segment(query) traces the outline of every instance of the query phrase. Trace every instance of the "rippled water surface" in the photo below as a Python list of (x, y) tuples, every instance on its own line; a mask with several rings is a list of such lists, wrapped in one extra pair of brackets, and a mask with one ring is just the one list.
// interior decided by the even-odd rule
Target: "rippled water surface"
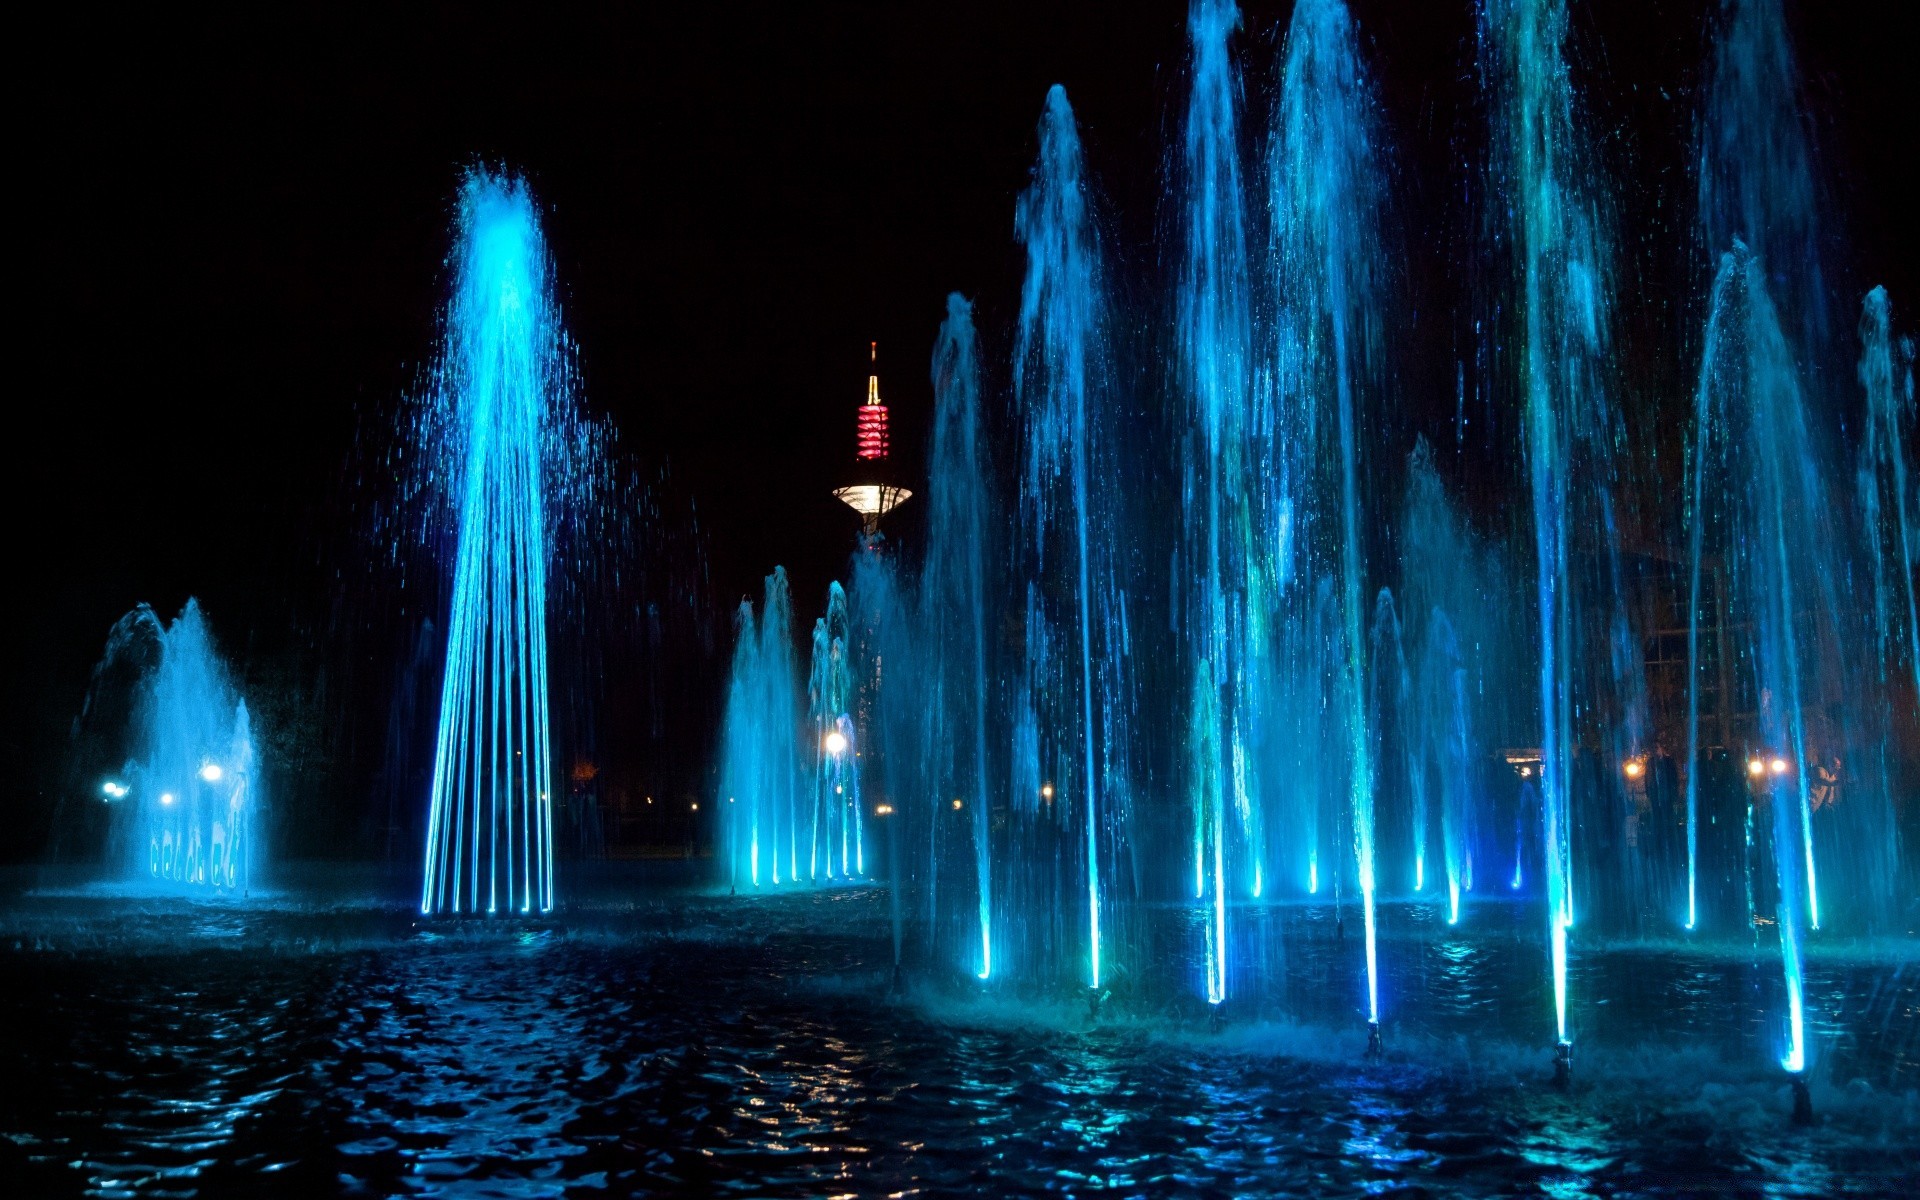
[(901, 1195), (938, 1194), (1349, 1195), (1915, 1194), (1920, 1175), (1920, 975), (1909, 943), (1833, 948), (1809, 972), (1824, 1067), (1815, 1089), (1819, 1127), (1791, 1129), (1785, 1080), (1766, 1065), (1767, 955), (1635, 945), (1590, 952), (1578, 965), (1584, 1027), (1576, 1088), (1552, 1090), (1536, 1018), (1538, 953), (1518, 916), (1449, 938), (1413, 909), (1388, 924), (1389, 1060), (1362, 1063), (1348, 946), (1312, 911), (1262, 913), (1284, 928), (1262, 973), (1268, 1003), (1243, 1007), (1218, 1028), (1174, 993), (1121, 996), (1094, 1027), (1077, 1001), (925, 983), (889, 999), (890, 929), (884, 892), (856, 891), (749, 900), (674, 894), (577, 906), (557, 922), (481, 925), (418, 922), (403, 906), (333, 892), (287, 891), (244, 906), (75, 891), (18, 894), (0, 912), (0, 1037), (10, 1082), (0, 1100), (0, 1164), (12, 1195), (583, 1194)]

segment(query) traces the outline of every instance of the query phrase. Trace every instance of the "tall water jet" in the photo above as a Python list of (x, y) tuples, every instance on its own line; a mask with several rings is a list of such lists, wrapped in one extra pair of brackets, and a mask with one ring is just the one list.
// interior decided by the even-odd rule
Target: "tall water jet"
[(1492, 697), (1505, 693), (1506, 686), (1487, 687), (1504, 665), (1495, 649), (1506, 642), (1499, 615), (1511, 602), (1496, 591), (1498, 574), (1488, 551), (1469, 529), (1445, 491), (1430, 446), (1422, 438), (1410, 456), (1407, 492), (1400, 528), (1402, 586), (1409, 657), (1416, 657), (1414, 740), (1423, 773), (1436, 784), (1450, 924), (1460, 919), (1462, 894), (1471, 890), (1482, 784), (1477, 767), (1485, 752), (1476, 732), (1497, 724)]
[(928, 538), (919, 605), (926, 641), (932, 657), (925, 752), (934, 759), (924, 783), (932, 809), (928, 816), (929, 860), (928, 898), (930, 918), (937, 918), (942, 807), (950, 797), (962, 810), (971, 850), (964, 856), (973, 865), (973, 911), (977, 918), (972, 971), (984, 980), (994, 973), (993, 862), (990, 838), (991, 794), (988, 748), (988, 566), (994, 559), (988, 540), (989, 483), (980, 407), (979, 369), (970, 302), (950, 294), (933, 356), (934, 419), (929, 456)]
[(808, 718), (813, 741), (813, 808), (808, 871), (809, 879), (850, 879), (864, 874), (864, 827), (860, 801), (860, 772), (856, 730), (852, 715), (855, 681), (850, 651), (851, 623), (847, 594), (840, 583), (831, 583), (826, 614), (815, 621), (808, 689)]
[(1193, 812), (1194, 897), (1204, 903), (1205, 995), (1210, 1004), (1220, 1005), (1228, 996), (1227, 889), (1229, 814), (1245, 830), (1254, 818), (1254, 773), (1248, 769), (1254, 699), (1248, 684), (1250, 611), (1261, 601), (1250, 593), (1253, 558), (1259, 551), (1250, 486), (1259, 476), (1250, 461), (1255, 429), (1245, 205), (1239, 160), (1239, 78), (1227, 46), (1240, 14), (1230, 0), (1195, 0), (1188, 15), (1193, 70), (1183, 155), (1186, 194), (1178, 292), (1176, 358), (1179, 386), (1191, 410), (1183, 454), (1183, 535), (1180, 549), (1185, 648), (1192, 672), (1189, 691), (1187, 789)]
[(215, 648), (208, 623), (197, 601), (190, 598), (175, 621), (164, 623), (144, 603), (119, 620), (110, 632), (106, 651), (95, 671), (79, 726), (124, 719), (123, 729), (90, 731), (113, 743), (114, 768), (98, 785), (97, 798), (109, 809), (108, 856), (121, 862), (126, 878), (193, 891), (248, 891), (259, 862), (253, 815), (259, 803), (255, 753), (249, 714)]
[(1913, 349), (1911, 339), (1895, 339), (1891, 329), (1891, 305), (1884, 287), (1874, 287), (1864, 299), (1859, 328), (1861, 347), (1857, 373), (1866, 401), (1866, 418), (1856, 484), (1870, 560), (1874, 621), (1881, 682), (1885, 684), (1885, 668), (1905, 656), (1914, 688), (1913, 699), (1920, 702), (1920, 606), (1916, 602), (1916, 575), (1920, 575), (1920, 531), (1913, 523), (1920, 518), (1920, 500), (1911, 487), (1904, 428), (1914, 420)]
[[(1078, 825), (1081, 886), (1080, 919), (1090, 988), (1102, 988), (1102, 915), (1106, 892), (1103, 838), (1119, 831), (1114, 762), (1125, 739), (1114, 723), (1125, 718), (1117, 684), (1124, 659), (1123, 601), (1114, 573), (1115, 486), (1113, 462), (1099, 422), (1109, 386), (1104, 338), (1105, 307), (1098, 249), (1074, 117), (1063, 88), (1050, 88), (1039, 130), (1039, 157), (1017, 210), (1016, 231), (1028, 254), (1012, 373), (1022, 450), (1015, 562), (1016, 581), (1025, 586), (1027, 631), (1021, 702), (1033, 734), (1016, 752), (1031, 753), (1033, 761), (1016, 763), (1015, 776), (1051, 789), (1038, 811), (1063, 831)], [(1015, 794), (1016, 811), (1035, 812), (1035, 797)]]
[(722, 728), (721, 808), (728, 832), (729, 881), (759, 887), (763, 880), (774, 885), (797, 882), (800, 844), (812, 835), (799, 801), (804, 786), (799, 742), (802, 714), (790, 594), (784, 567), (765, 578), (762, 606), (757, 617), (750, 601), (743, 598), (736, 619), (737, 639)]
[[(1480, 7), (1483, 78), (1494, 99), (1492, 203), (1503, 216), (1495, 235), (1509, 260), (1521, 295), (1511, 318), (1518, 347), (1522, 454), (1529, 476), (1538, 628), (1539, 778), (1548, 935), (1561, 1075), (1570, 1061), (1567, 982), (1568, 939), (1575, 915), (1572, 841), (1576, 716), (1618, 762), (1636, 752), (1644, 735), (1644, 684), (1622, 602), (1614, 489), (1621, 469), (1615, 462), (1623, 435), (1605, 390), (1609, 309), (1609, 247), (1597, 182), (1579, 127), (1566, 53), (1568, 22), (1564, 0), (1489, 0)], [(1606, 797), (1613, 772), (1593, 772), (1596, 808)]]
[(1701, 119), (1697, 181), (1698, 217), (1710, 268), (1740, 239), (1763, 265), (1776, 304), (1786, 313), (1784, 329), (1802, 354), (1819, 358), (1827, 349), (1829, 322), (1815, 153), (1781, 0), (1721, 0)]
[(1759, 261), (1738, 241), (1716, 275), (1695, 408), (1689, 519), (1695, 595), (1702, 561), (1710, 553), (1724, 560), (1734, 636), (1758, 701), (1754, 744), (1748, 749), (1753, 804), (1770, 809), (1779, 930), (1788, 1003), (1788, 1048), (1782, 1064), (1796, 1074), (1805, 1068), (1802, 979), (1803, 922), (1818, 920), (1810, 901), (1812, 860), (1809, 712), (1823, 707), (1816, 693), (1824, 668), (1840, 667), (1825, 631), (1832, 630), (1832, 601), (1817, 578), (1803, 582), (1808, 555), (1833, 544), (1835, 532), (1810, 444), (1808, 416), (1795, 361), (1770, 298)]
[(567, 351), (552, 293), (550, 265), (532, 197), (521, 180), (477, 168), (467, 174), (461, 192), (443, 349), (431, 405), (445, 439), (442, 485), (454, 509), (455, 549), (447, 652), (431, 791), (421, 912), (551, 911), (554, 899), (547, 638), (549, 502), (572, 410)]
[(1307, 459), (1301, 477), (1311, 568), (1337, 579), (1338, 625), (1333, 647), (1337, 718), (1344, 728), (1347, 798), (1365, 933), (1368, 1022), (1376, 1031), (1380, 1020), (1376, 912), (1375, 809), (1378, 767), (1368, 701), (1365, 590), (1367, 519), (1360, 478), (1363, 467), (1361, 426), (1380, 427), (1379, 412), (1370, 423), (1363, 413), (1378, 353), (1379, 308), (1386, 287), (1379, 255), (1383, 230), (1377, 181), (1381, 174), (1372, 90), (1357, 57), (1353, 25), (1342, 0), (1302, 0), (1292, 16), (1269, 154), (1269, 200), (1272, 219), (1277, 393), (1290, 435)]

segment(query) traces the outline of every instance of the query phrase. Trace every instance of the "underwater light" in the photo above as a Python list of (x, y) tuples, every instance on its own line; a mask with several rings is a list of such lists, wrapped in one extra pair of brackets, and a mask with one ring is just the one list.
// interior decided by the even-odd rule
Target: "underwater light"
[(1765, 765), (1761, 760), (1756, 758), (1749, 761), (1747, 765), (1749, 774), (1755, 777), (1763, 775), (1765, 771)]
[(876, 816), (885, 816), (893, 813), (893, 807), (889, 804), (881, 804), (876, 806), (875, 811)]
[(952, 806), (953, 810), (958, 811), (963, 808), (963, 803), (961, 799), (957, 798), (952, 801)]
[(129, 790), (128, 786), (112, 780), (108, 780), (103, 783), (102, 788), (103, 795), (108, 799), (119, 799), (127, 795)]
[(165, 792), (160, 795), (159, 800), (163, 806), (170, 806), (174, 800), (173, 794), (169, 792)]
[(830, 754), (837, 756), (845, 752), (848, 746), (847, 738), (839, 730), (833, 730), (826, 735), (823, 741), (823, 747)]
[(1052, 783), (1047, 783), (1042, 785), (1040, 792), (1043, 799), (1050, 800), (1054, 797), (1054, 789)]
[(208, 762), (199, 770), (199, 777), (204, 781), (210, 783), (217, 782), (223, 777), (223, 770), (219, 764)]
[(1784, 775), (1788, 770), (1788, 763), (1784, 758), (1776, 757), (1770, 762), (1770, 768), (1773, 774), (1778, 775)]
[(1629, 779), (1638, 779), (1644, 774), (1645, 768), (1644, 764), (1640, 759), (1627, 760), (1622, 770)]

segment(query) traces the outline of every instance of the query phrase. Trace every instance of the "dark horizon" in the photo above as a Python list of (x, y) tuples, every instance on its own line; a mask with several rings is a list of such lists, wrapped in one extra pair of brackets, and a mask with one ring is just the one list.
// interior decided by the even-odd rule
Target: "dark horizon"
[[(63, 778), (67, 736), (110, 625), (140, 601), (169, 616), (197, 595), (238, 670), (267, 672), (387, 614), (339, 582), (368, 535), (352, 470), (432, 361), (458, 175), (476, 161), (523, 172), (540, 202), (589, 411), (609, 418), (639, 479), (666, 471), (702, 513), (713, 674), (684, 684), (718, 698), (730, 610), (776, 563), (788, 567), (800, 612), (809, 615), (852, 549), (857, 520), (827, 494), (851, 467), (853, 408), (863, 396), (868, 342), (876, 340), (901, 471), (917, 472), (931, 394), (926, 365), (948, 291), (975, 298), (992, 392), (1001, 393), (1022, 261), (1011, 225), (1046, 87), (1065, 84), (1082, 127), (1138, 358), (1152, 355), (1164, 273), (1155, 258), (1187, 67), (1183, 5), (1156, 11), (1004, 4), (930, 16), (889, 7), (768, 15), (696, 7), (557, 14), (276, 10), (220, 18), (154, 11), (109, 23), (71, 12), (37, 46), (49, 60), (25, 107), (34, 309), (23, 336), (39, 363), (29, 385), (38, 416), (14, 445), (13, 485), (32, 600), (9, 667), (9, 751), (25, 764), (29, 832), (7, 854), (36, 858)], [(1576, 57), (1607, 89), (1586, 89), (1594, 138), (1622, 186), (1619, 247), (1623, 302), (1624, 353), (1656, 396), (1691, 372), (1703, 285), (1687, 277), (1692, 179), (1686, 168), (1711, 4), (1649, 2), (1576, 16)], [(1479, 133), (1470, 7), (1412, 13), (1371, 2), (1354, 6), (1382, 92), (1407, 255), (1406, 443), (1448, 431), (1455, 358), (1447, 278), (1464, 218), (1457, 193)], [(1899, 211), (1914, 148), (1897, 38), (1870, 12), (1808, 14), (1789, 10), (1824, 174), (1839, 297), (1885, 283), (1904, 331), (1920, 292), (1913, 229)], [(1251, 5), (1237, 41), (1256, 138), (1289, 5)], [(1502, 454), (1492, 445), (1453, 467), (1493, 534), (1506, 483), (1477, 469)], [(337, 795), (331, 850), (366, 852), (364, 793)], [(344, 784), (368, 779), (379, 747), (329, 726)], [(694, 705), (670, 723), (697, 760), (708, 715)], [(1643, 404), (1628, 420), (1655, 437), (1662, 409)], [(350, 703), (378, 705), (383, 685), (361, 680)], [(385, 714), (353, 717), (377, 733)]]

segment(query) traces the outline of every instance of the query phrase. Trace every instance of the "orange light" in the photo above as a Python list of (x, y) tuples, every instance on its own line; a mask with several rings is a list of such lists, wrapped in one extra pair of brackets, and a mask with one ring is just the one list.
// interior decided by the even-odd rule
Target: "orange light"
[(952, 808), (957, 811), (962, 809), (963, 805), (962, 800), (957, 798), (952, 801)]
[(1757, 778), (1763, 775), (1765, 771), (1765, 764), (1758, 758), (1749, 761), (1748, 766), (1749, 774)]
[(1637, 779), (1643, 775), (1645, 768), (1643, 763), (1638, 759), (1627, 761), (1624, 765), (1624, 772), (1628, 778)]
[(1040, 791), (1042, 798), (1050, 801), (1054, 795), (1054, 789), (1051, 783), (1042, 784)]
[(1786, 773), (1788, 769), (1788, 762), (1783, 758), (1777, 757), (1772, 760), (1770, 765), (1772, 773), (1776, 775), (1782, 775)]
[(881, 804), (876, 806), (875, 813), (880, 816), (890, 815), (894, 811), (892, 806), (888, 804)]
[(1520, 766), (1519, 774), (1524, 778), (1530, 777), (1532, 773), (1530, 766)]

